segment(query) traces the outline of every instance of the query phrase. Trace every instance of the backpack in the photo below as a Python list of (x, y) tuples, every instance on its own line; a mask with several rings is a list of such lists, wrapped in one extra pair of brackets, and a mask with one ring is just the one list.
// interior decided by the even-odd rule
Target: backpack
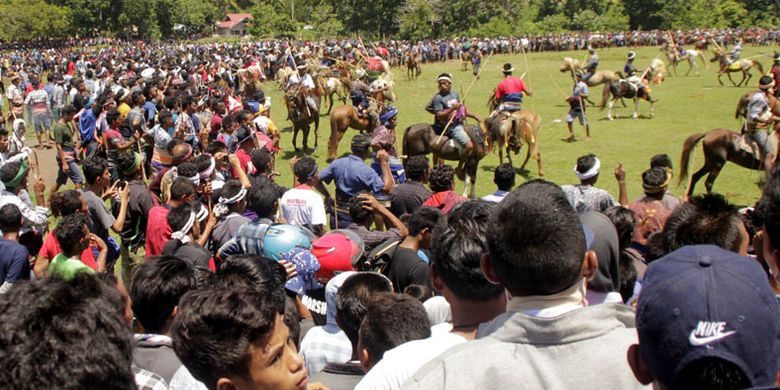
[(384, 242), (375, 247), (361, 262), (358, 267), (358, 271), (363, 271), (376, 272), (388, 276), (390, 270), (390, 266), (394, 257), (396, 249), (402, 240), (400, 239), (393, 240), (391, 239)]

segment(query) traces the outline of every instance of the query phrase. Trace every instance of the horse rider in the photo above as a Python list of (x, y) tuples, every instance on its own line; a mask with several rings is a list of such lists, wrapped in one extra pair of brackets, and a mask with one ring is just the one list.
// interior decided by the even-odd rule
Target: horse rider
[(498, 104), (496, 112), (499, 113), (507, 112), (510, 116), (512, 112), (522, 110), (521, 106), (524, 98), (524, 93), (529, 96), (533, 96), (531, 89), (525, 84), (523, 80), (513, 76), (514, 68), (511, 63), (504, 63), (502, 71), (504, 78), (497, 86), (495, 94), (495, 99)]
[(768, 142), (768, 131), (772, 131), (771, 126), (776, 122), (780, 121), (780, 117), (773, 114), (769, 104), (768, 95), (771, 94), (775, 86), (775, 82), (772, 77), (764, 75), (759, 81), (759, 91), (751, 96), (747, 106), (746, 136), (749, 141), (757, 145), (759, 150), (759, 157), (764, 163), (765, 168), (769, 173), (773, 165), (777, 146)]
[(367, 97), (370, 91), (369, 85), (367, 83), (366, 71), (359, 67), (355, 72), (355, 80), (353, 80), (350, 86), (350, 98), (359, 116), (364, 117), (368, 117), (369, 109), (369, 103)]
[(461, 181), (465, 179), (463, 168), (471, 153), (474, 147), (474, 144), (463, 126), (464, 121), (467, 116), (479, 121), (477, 117), (467, 112), (466, 108), (460, 101), (460, 97), (456, 92), (451, 90), (452, 82), (452, 75), (448, 73), (442, 73), (437, 77), (437, 81), (439, 92), (435, 94), (426, 109), (429, 113), (434, 114), (435, 118), (433, 126), (434, 131), (438, 134), (440, 134), (447, 129), (447, 136), (455, 140), (461, 146), (460, 159), (456, 170), (456, 174)]
[(740, 59), (741, 52), (742, 48), (742, 41), (741, 39), (737, 41), (737, 42), (732, 50), (729, 55), (729, 64), (730, 64)]
[(780, 97), (780, 53), (775, 52), (774, 58), (774, 62), (771, 68), (769, 73), (773, 76), (775, 83), (774, 93), (775, 97)]
[(599, 64), (599, 58), (593, 46), (588, 46), (589, 57), (586, 63), (583, 68), (586, 72), (582, 78), (584, 82), (587, 82), (595, 73)]
[(291, 91), (293, 87), (300, 88), (300, 92), (304, 95), (307, 106), (314, 111), (318, 111), (318, 106), (313, 94), (316, 89), (313, 79), (306, 71), (306, 65), (302, 63), (297, 65), (297, 73), (291, 75), (288, 81), (287, 87), (287, 91)]
[(633, 51), (629, 51), (627, 55), (627, 62), (625, 63), (623, 71), (626, 78), (625, 80), (632, 86), (637, 94), (639, 93), (640, 89), (644, 87), (641, 77), (638, 75), (638, 71), (634, 63), (637, 54)]

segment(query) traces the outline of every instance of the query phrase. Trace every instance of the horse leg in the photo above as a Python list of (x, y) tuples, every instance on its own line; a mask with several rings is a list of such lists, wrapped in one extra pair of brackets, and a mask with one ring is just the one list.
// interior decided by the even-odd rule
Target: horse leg
[(688, 59), (689, 69), (686, 73), (686, 76), (689, 76), (690, 73), (693, 69), (694, 64), (689, 57)]
[(710, 172), (710, 168), (709, 163), (705, 157), (705, 162), (703, 166), (697, 171), (692, 175), (686, 194), (688, 197), (692, 196), (696, 183), (705, 175)]
[(633, 119), (637, 119), (638, 117), (639, 102), (639, 98), (637, 97), (636, 97), (632, 100), (634, 100), (634, 111), (632, 117)]
[[(748, 85), (749, 80), (752, 78), (752, 72), (751, 74), (748, 70), (747, 72), (743, 72), (743, 77), (744, 85)], [(741, 82), (740, 85), (742, 84)]]
[(712, 191), (714, 183), (718, 176), (725, 163), (721, 162), (716, 164), (710, 171), (705, 181), (705, 186), (709, 194)]
[(318, 137), (319, 119), (319, 115), (315, 115), (314, 118), (314, 122), (315, 128), (314, 126), (315, 140), (314, 149), (316, 150), (318, 146), (318, 141), (319, 135)]
[(530, 145), (527, 149), (526, 157), (525, 158), (523, 164), (522, 164), (520, 169), (521, 171), (525, 170), (525, 168), (532, 154), (532, 151)]
[(737, 87), (738, 86), (734, 81), (731, 76), (730, 72), (727, 72), (726, 74), (729, 79), (734, 87)]
[(722, 77), (722, 73), (718, 73), (718, 81), (721, 86), (723, 86), (724, 85), (721, 78)]
[(653, 118), (654, 118), (654, 103), (652, 99), (648, 96), (648, 101), (650, 105), (650, 117)]
[(613, 120), (612, 112), (615, 100), (613, 97), (609, 102), (608, 105), (608, 118), (609, 120)]
[(310, 124), (306, 123), (302, 129), (303, 131), (303, 142), (302, 140), (303, 148), (304, 152), (308, 151), (308, 138), (310, 130)]
[(299, 127), (298, 126), (294, 124), (294, 129), (293, 142), (293, 146), (295, 151), (298, 152), (299, 150), (297, 146), (297, 140), (299, 129)]
[(544, 175), (543, 171), (542, 166), (541, 154), (538, 149), (538, 146), (534, 143), (533, 145), (529, 145), (529, 148), (531, 148), (535, 151), (533, 153), (534, 157), (537, 161), (538, 169), (538, 176), (543, 177)]

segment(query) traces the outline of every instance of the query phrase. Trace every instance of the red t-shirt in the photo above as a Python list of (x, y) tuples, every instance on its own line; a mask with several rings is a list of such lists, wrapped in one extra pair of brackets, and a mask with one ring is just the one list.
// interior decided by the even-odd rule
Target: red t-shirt
[(163, 206), (155, 206), (150, 210), (148, 215), (146, 236), (145, 251), (146, 256), (156, 256), (162, 254), (163, 248), (171, 236), (172, 230), (167, 222), (167, 216), (169, 212), (169, 209)]
[[(247, 175), (251, 173), (248, 169), (248, 166), (251, 161), (251, 155), (246, 152), (242, 149), (238, 149), (235, 154), (238, 159), (241, 167)], [(233, 177), (239, 177), (238, 172), (233, 168)]]
[[(59, 254), (63, 252), (57, 240), (55, 230), (53, 230), (48, 233), (38, 254), (46, 259), (51, 260)], [(97, 270), (98, 265), (91, 247), (89, 247), (82, 252), (80, 258), (83, 263), (94, 270)]]
[(447, 214), (456, 204), (469, 200), (465, 197), (461, 196), (454, 192), (455, 191), (449, 190), (451, 191), (444, 191), (435, 193), (430, 196), (421, 206), (428, 206), (438, 208), (443, 214)]
[(526, 87), (523, 80), (511, 76), (505, 78), (499, 83), (497, 88), (495, 97), (499, 102), (507, 93), (519, 93), (526, 92)]

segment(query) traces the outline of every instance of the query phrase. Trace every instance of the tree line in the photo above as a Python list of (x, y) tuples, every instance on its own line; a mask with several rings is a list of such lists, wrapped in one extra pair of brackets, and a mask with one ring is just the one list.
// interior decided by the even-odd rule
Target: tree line
[(318, 39), (360, 35), (367, 38), (384, 38), (419, 39), (458, 36), (500, 36), (553, 33), (569, 31), (601, 31), (743, 27), (768, 27), (780, 25), (780, 0), (649, 0), (370, 0), (281, 0), (277, 1), (245, 0), (0, 0), (0, 40), (7, 42), (43, 38), (84, 37), (105, 36), (156, 40), (208, 36), (226, 13), (250, 13), (255, 17), (249, 31), (256, 37)]

